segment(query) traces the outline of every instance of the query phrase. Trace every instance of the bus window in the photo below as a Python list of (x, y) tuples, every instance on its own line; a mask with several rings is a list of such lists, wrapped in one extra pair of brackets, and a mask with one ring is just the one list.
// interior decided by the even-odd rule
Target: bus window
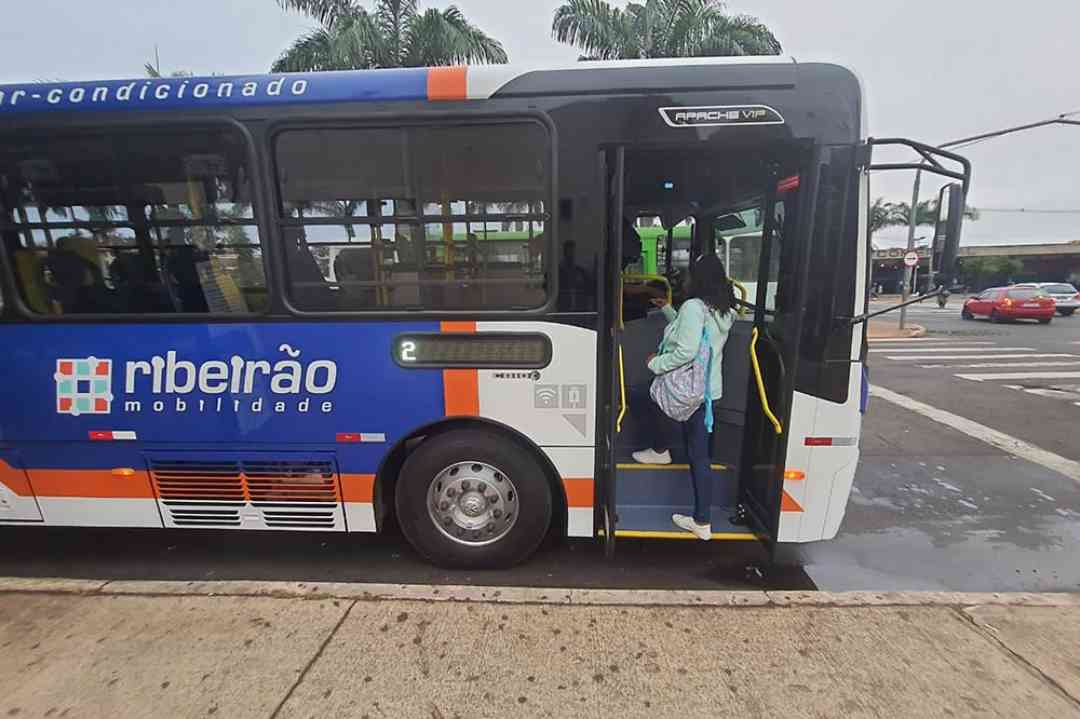
[(281, 200), (279, 215), (286, 246), (288, 290), (292, 304), (304, 311), (358, 311), (388, 309), (526, 309), (545, 304), (553, 249), (548, 232), (550, 184), (548, 138), (544, 129), (531, 121), (480, 125), (390, 128), (309, 128), (284, 130), (276, 137), (275, 152)]
[(45, 315), (195, 313), (230, 314), (262, 311), (268, 304), (260, 240), (253, 213), (247, 143), (237, 130), (201, 127), (163, 130), (121, 128), (25, 137), (0, 142), (0, 233), (25, 305), (33, 312)]

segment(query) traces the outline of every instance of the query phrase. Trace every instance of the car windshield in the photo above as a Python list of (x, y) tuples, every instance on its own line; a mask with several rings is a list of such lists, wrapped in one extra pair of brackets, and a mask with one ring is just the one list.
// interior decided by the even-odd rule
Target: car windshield
[(1010, 298), (1022, 300), (1045, 296), (1044, 290), (1033, 288), (1025, 288), (1021, 289), (1012, 289), (1007, 293)]
[(1049, 284), (1051, 285), (1046, 285), (1042, 288), (1045, 292), (1053, 294), (1077, 294), (1077, 289), (1073, 286), (1069, 284)]

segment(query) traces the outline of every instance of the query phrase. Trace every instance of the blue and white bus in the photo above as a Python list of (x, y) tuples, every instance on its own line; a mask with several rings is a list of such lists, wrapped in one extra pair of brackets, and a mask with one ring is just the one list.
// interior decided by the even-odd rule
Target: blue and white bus
[[(670, 528), (670, 515), (692, 503), (685, 458), (664, 467), (633, 465), (636, 423), (624, 389), (643, 378), (661, 326), (630, 284), (680, 297), (679, 272), (644, 279), (623, 273), (639, 258), (636, 218), (692, 227), (691, 258), (713, 251), (731, 261), (733, 278), (751, 288), (724, 354), (725, 394), (714, 432), (714, 539), (806, 542), (832, 538), (841, 524), (857, 464), (864, 385), (864, 327), (869, 259), (866, 220), (870, 158), (862, 90), (856, 76), (840, 66), (755, 58), (588, 63), (537, 72), (504, 67), (413, 69), (264, 76), (156, 79), (0, 86), (0, 337), (0, 525), (377, 532), (393, 517), (417, 551), (441, 565), (504, 567), (528, 557), (549, 532), (613, 543), (620, 537), (688, 538)], [(922, 159), (887, 167), (928, 169), (967, 182), (968, 168), (945, 169), (955, 157), (908, 142)]]

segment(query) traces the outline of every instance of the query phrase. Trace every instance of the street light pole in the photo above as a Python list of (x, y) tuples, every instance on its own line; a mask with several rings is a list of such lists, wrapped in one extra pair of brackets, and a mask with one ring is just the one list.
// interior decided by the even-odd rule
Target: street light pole
[[(907, 245), (907, 252), (913, 252), (916, 227), (916, 208), (919, 198), (921, 179), (921, 171), (916, 171), (909, 215), (909, 221)], [(902, 303), (906, 303), (914, 289), (911, 280), (913, 276), (913, 268), (908, 268), (905, 264), (902, 292)], [(900, 306), (899, 327), (902, 331), (905, 327), (907, 306)]]
[[(1080, 120), (1072, 120), (1068, 117), (1080, 114), (1080, 110), (1061, 114), (1049, 119), (980, 134), (943, 143), (937, 146), (943, 149), (986, 140), (1017, 132), (1053, 125), (1080, 126)], [(909, 216), (907, 251), (914, 251), (914, 241), (917, 222), (917, 207), (921, 182), (921, 170), (916, 170)], [(914, 289), (912, 281), (915, 273), (905, 267), (905, 275), (902, 290), (902, 301), (906, 302)], [(904, 330), (906, 317), (906, 306), (901, 306), (899, 318), (899, 328)], [(933, 243), (931, 243), (930, 252), (931, 264), (933, 260)], [(961, 200), (966, 203), (966, 196)], [(967, 209), (963, 206), (961, 212)], [(932, 275), (928, 278), (932, 281)]]

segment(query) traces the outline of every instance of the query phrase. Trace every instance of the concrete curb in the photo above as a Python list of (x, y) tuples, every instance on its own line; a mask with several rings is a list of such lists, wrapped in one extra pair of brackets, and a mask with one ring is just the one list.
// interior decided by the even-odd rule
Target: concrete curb
[(269, 597), (287, 599), (339, 599), (371, 601), (465, 602), (583, 606), (777, 607), (973, 606), (980, 605), (1051, 607), (1080, 607), (1080, 593), (869, 592), (669, 590), (585, 589), (558, 588), (344, 583), (309, 583), (262, 581), (117, 581), (52, 578), (0, 578), (0, 593), (44, 593), (95, 596), (192, 596), (215, 597)]

